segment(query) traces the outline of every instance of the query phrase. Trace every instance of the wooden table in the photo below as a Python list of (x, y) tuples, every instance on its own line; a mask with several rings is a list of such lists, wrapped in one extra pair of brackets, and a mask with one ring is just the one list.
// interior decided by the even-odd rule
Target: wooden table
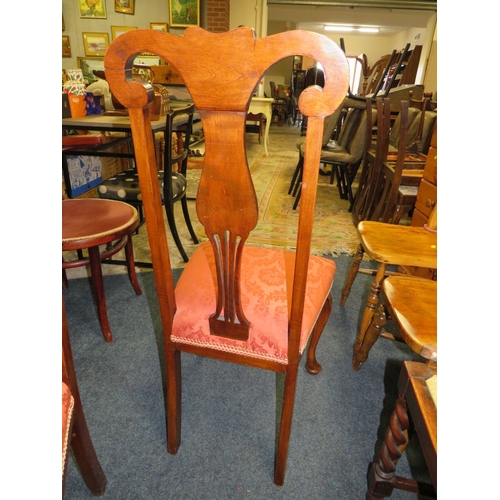
[[(125, 134), (125, 137), (94, 146), (81, 146), (63, 147), (62, 152), (63, 161), (62, 164), (64, 177), (69, 198), (74, 197), (72, 191), (69, 171), (67, 161), (68, 156), (92, 156), (117, 158), (135, 158), (132, 141), (130, 120), (127, 115), (123, 116), (101, 114), (72, 118), (62, 118), (62, 130), (79, 130), (109, 132), (121, 132)], [(153, 135), (158, 132), (165, 132), (166, 128), (166, 118), (162, 117), (158, 120), (151, 120), (151, 126)], [(182, 127), (187, 121), (187, 115), (182, 114), (174, 118), (174, 123), (173, 130), (175, 133), (177, 127)], [(193, 132), (201, 129), (202, 127), (199, 113), (196, 112), (194, 117)], [(126, 142), (128, 146), (127, 152), (121, 152), (113, 151), (112, 148), (122, 142)], [(89, 184), (89, 189), (95, 187), (98, 180), (93, 183)]]
[(266, 155), (267, 157), (268, 153), (267, 147), (269, 143), (269, 131), (271, 123), (272, 117), (272, 104), (274, 99), (270, 98), (260, 97), (252, 97), (247, 113), (257, 114), (262, 113), (266, 116), (266, 123), (264, 135), (264, 144)]
[[(424, 363), (405, 361), (401, 370), (398, 383), (398, 391), (399, 397), (396, 403), (396, 407), (391, 417), (390, 426), (386, 433), (379, 460), (370, 464), (368, 475), (368, 489), (366, 495), (366, 500), (371, 500), (389, 497), (394, 488), (430, 496), (433, 490), (437, 492), (437, 367)], [(433, 486), (420, 483), (414, 480), (401, 477), (395, 475), (398, 459), (402, 456), (400, 449), (405, 447), (407, 443), (407, 431), (410, 423), (408, 414), (410, 414), (426, 461)]]

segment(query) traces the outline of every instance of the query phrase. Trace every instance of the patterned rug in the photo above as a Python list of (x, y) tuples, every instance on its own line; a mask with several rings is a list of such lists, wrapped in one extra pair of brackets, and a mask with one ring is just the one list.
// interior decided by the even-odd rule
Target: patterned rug
[[(295, 249), (300, 203), (297, 210), (293, 210), (293, 204), (295, 200), (288, 192), (290, 184), (298, 159), (298, 151), (284, 151), (279, 154), (262, 155), (251, 165), (251, 171), (259, 203), (259, 223), (249, 239), (249, 243), (258, 245), (286, 247), (291, 249)], [(329, 185), (329, 177), (319, 176), (312, 240), (311, 252), (316, 255), (337, 255), (341, 253), (353, 254), (359, 242), (351, 216), (348, 210), (350, 203), (346, 200), (341, 200), (336, 185)]]
[[(297, 229), (300, 206), (293, 211), (294, 198), (287, 193), (298, 159), (298, 151), (286, 150), (277, 152), (270, 150), (268, 157), (262, 152), (252, 163), (250, 169), (256, 192), (259, 205), (259, 221), (248, 240), (249, 244), (268, 247), (284, 247), (288, 249), (294, 249), (296, 245)], [(359, 242), (348, 208), (348, 201), (340, 199), (336, 185), (330, 185), (328, 177), (319, 176), (311, 252), (316, 255), (337, 255), (342, 253), (353, 254)], [(189, 195), (194, 197), (201, 170), (190, 170), (188, 176)], [(200, 239), (205, 239), (203, 227), (199, 227), (196, 232)]]

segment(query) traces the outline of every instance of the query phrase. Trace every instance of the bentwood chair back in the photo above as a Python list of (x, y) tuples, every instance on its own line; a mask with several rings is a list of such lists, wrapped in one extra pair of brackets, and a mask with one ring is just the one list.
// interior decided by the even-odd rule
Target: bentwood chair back
[[(313, 374), (322, 369), (315, 359), (315, 348), (331, 310), (331, 288), (336, 266), (332, 260), (311, 256), (310, 250), (324, 117), (333, 113), (346, 95), (349, 71), (345, 56), (334, 42), (319, 34), (297, 30), (257, 39), (252, 28), (243, 27), (224, 33), (210, 33), (198, 27), (189, 27), (183, 37), (149, 30), (134, 30), (121, 35), (110, 45), (105, 58), (106, 77), (112, 91), (129, 111), (161, 317), (165, 345), (167, 388), (167, 448), (174, 455), (180, 446), (181, 404), (181, 351), (285, 374), (283, 403), (276, 457), (274, 480), (279, 486), (284, 483), (285, 471), (299, 362), (310, 338), (306, 367)], [(323, 64), (326, 85), (322, 88), (314, 86), (304, 89), (298, 101), (301, 114), (308, 116), (307, 147), (303, 171), (303, 191), (295, 252), (246, 245), (246, 240), (258, 222), (258, 203), (247, 162), (244, 139), (246, 112), (254, 89), (269, 67), (280, 60), (298, 54), (306, 54)], [(153, 90), (148, 83), (131, 80), (130, 69), (134, 57), (141, 52), (152, 52), (168, 62), (183, 80), (201, 117), (205, 140), (204, 163), (196, 199), (197, 214), (209, 240), (197, 248), (187, 264), (174, 290), (157, 176), (148, 105), (153, 99)]]
[[(198, 244), (199, 242), (191, 222), (187, 201), (187, 169), (190, 139), (193, 128), (194, 111), (194, 104), (186, 107), (171, 109), (166, 116), (166, 126), (164, 134), (165, 142), (163, 160), (163, 168), (156, 172), (169, 227), (174, 241), (183, 260), (187, 263), (189, 259), (183, 245), (177, 228), (174, 210), (174, 204), (180, 201), (185, 223), (194, 244)], [(142, 213), (142, 195), (137, 168), (134, 168), (122, 172), (100, 184), (98, 191), (100, 198), (123, 201), (135, 207)], [(184, 125), (175, 127), (177, 133), (174, 133), (174, 118), (181, 116), (187, 119)], [(179, 134), (183, 138), (175, 144), (173, 139)]]

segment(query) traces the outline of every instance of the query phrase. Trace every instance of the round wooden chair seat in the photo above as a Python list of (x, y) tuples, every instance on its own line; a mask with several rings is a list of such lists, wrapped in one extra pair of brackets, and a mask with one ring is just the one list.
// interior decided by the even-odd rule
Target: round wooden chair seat
[(116, 201), (89, 198), (87, 199), (71, 199), (63, 200), (62, 207), (62, 240), (63, 250), (75, 250), (82, 249), (111, 242), (121, 238), (135, 230), (139, 222), (137, 210), (127, 203)]
[[(127, 268), (130, 280), (137, 295), (143, 294), (136, 275), (131, 235), (139, 223), (138, 211), (132, 206), (118, 200), (86, 199), (67, 199), (62, 201), (62, 251), (78, 251), (78, 259), (62, 262), (63, 275), (63, 283), (67, 284), (65, 270), (90, 264), (91, 276), (97, 304), (99, 320), (105, 341), (111, 343), (112, 337), (107, 315), (101, 266), (101, 262), (124, 248)], [(84, 257), (81, 251), (88, 248), (88, 258)], [(100, 245), (105, 245), (104, 251), (100, 249)]]

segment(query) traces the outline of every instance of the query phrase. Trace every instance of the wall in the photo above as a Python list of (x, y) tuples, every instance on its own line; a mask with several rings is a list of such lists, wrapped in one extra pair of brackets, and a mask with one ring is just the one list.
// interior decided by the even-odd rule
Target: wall
[[(62, 11), (65, 23), (65, 30), (64, 35), (68, 35), (70, 39), (72, 58), (62, 58), (62, 69), (78, 68), (77, 57), (85, 57), (82, 32), (104, 32), (108, 33), (110, 44), (112, 40), (111, 26), (133, 26), (139, 28), (149, 28), (149, 22), (164, 22), (168, 23), (169, 17), (168, 4), (166, 0), (148, 0), (147, 6), (139, 0), (135, 0), (135, 11), (134, 15), (119, 13), (114, 11), (114, 0), (106, 0), (107, 14), (107, 19), (81, 19), (78, 7), (78, 0), (62, 0)], [(170, 32), (182, 34), (183, 29), (172, 30)]]
[[(106, 0), (107, 19), (81, 19), (78, 7), (78, 0), (62, 0), (62, 11), (65, 23), (65, 30), (62, 34), (69, 36), (72, 56), (68, 58), (62, 58), (62, 69), (78, 68), (77, 57), (85, 57), (82, 32), (91, 32), (108, 33), (109, 42), (112, 42), (111, 26), (121, 26), (143, 28), (149, 29), (151, 22), (168, 23), (169, 19), (168, 0), (157, 0), (135, 1), (135, 10), (133, 15), (114, 12), (114, 0)], [(200, 25), (213, 32), (227, 31), (229, 27), (230, 7), (230, 0), (200, 0)], [(171, 33), (179, 35), (183, 34), (185, 28), (169, 28)]]

